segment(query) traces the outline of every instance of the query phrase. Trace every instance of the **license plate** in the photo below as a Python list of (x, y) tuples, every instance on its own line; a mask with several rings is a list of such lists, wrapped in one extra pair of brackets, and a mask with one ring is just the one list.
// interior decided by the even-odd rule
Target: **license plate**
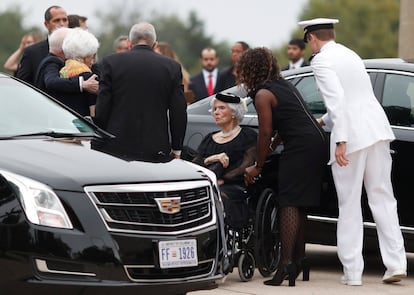
[(159, 251), (160, 268), (175, 268), (193, 266), (198, 266), (197, 249), (197, 244), (195, 239), (190, 239), (188, 240), (159, 241), (158, 245)]

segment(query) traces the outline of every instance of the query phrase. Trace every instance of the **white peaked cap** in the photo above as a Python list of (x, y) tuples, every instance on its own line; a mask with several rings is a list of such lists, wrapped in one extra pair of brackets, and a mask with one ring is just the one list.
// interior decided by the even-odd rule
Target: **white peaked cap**
[(304, 30), (304, 42), (307, 42), (307, 34), (310, 32), (322, 29), (332, 29), (334, 28), (333, 24), (339, 23), (339, 19), (321, 18), (316, 18), (309, 20), (301, 21), (298, 23)]

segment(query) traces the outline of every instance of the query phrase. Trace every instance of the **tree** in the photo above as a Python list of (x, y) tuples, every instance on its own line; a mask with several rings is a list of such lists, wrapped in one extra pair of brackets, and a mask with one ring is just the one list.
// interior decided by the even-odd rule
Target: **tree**
[(112, 3), (111, 9), (99, 10), (95, 13), (101, 25), (102, 30), (96, 34), (100, 44), (98, 57), (103, 57), (113, 52), (113, 43), (118, 36), (123, 35), (128, 35), (131, 25), (142, 19), (142, 15), (139, 8), (142, 4), (140, 0), (135, 2), (121, 1), (123, 2)]
[[(170, 42), (183, 64), (190, 73), (198, 72), (201, 68), (199, 58), (201, 50), (206, 47), (214, 47), (220, 57), (220, 66), (223, 67), (230, 65), (230, 45), (226, 42), (216, 43), (211, 36), (206, 33), (204, 22), (200, 19), (195, 11), (190, 12), (187, 19), (184, 21), (174, 14), (167, 15), (159, 12), (150, 10), (145, 7), (148, 3), (142, 0), (123, 0), (112, 3), (111, 8), (99, 9), (94, 13), (99, 21), (101, 30), (94, 32), (100, 43), (98, 54), (99, 59), (113, 52), (113, 43), (116, 38), (121, 35), (128, 35), (132, 25), (145, 20), (153, 23), (157, 31), (158, 40)], [(34, 28), (24, 28), (22, 24), (24, 15), (19, 7), (11, 8), (0, 14), (0, 27), (9, 29), (0, 31), (0, 37), (2, 41), (0, 45), (0, 63), (2, 65), (10, 54), (15, 51), (23, 35)]]
[[(320, 17), (336, 18), (340, 20), (339, 24), (335, 25), (335, 29), (337, 34), (337, 41), (353, 49), (363, 58), (390, 57), (396, 57), (398, 52), (399, 9), (399, 0), (366, 0), (362, 1), (358, 0), (310, 0), (300, 17), (301, 20), (310, 19)], [(303, 36), (303, 31), (299, 29), (292, 34), (295, 36)]]
[(1, 71), (5, 70), (2, 68), (4, 63), (10, 55), (12, 53), (17, 49), (21, 41), (22, 36), (30, 31), (35, 30), (39, 30), (39, 28), (24, 28), (22, 24), (24, 16), (19, 7), (14, 7), (0, 13), (0, 28), (8, 28), (6, 29), (0, 30), (0, 40), (2, 40), (0, 44), (0, 61)]
[(226, 64), (230, 62), (230, 58), (228, 53), (230, 48), (228, 43), (215, 43), (212, 37), (207, 35), (204, 30), (204, 22), (199, 19), (197, 13), (194, 11), (190, 11), (187, 22), (183, 23), (176, 15), (165, 16), (161, 16), (152, 20), (157, 29), (159, 35), (158, 39), (169, 42), (172, 46), (183, 63), (190, 73), (198, 72), (201, 68), (199, 59), (202, 49), (206, 47), (213, 47), (217, 52), (221, 59), (221, 64)]
[[(212, 38), (205, 33), (203, 21), (199, 19), (197, 13), (193, 11), (189, 13), (187, 21), (183, 21), (175, 14), (168, 15), (156, 12), (149, 13), (145, 18), (155, 26), (158, 40), (170, 43), (176, 53), (179, 57), (184, 66), (190, 73), (194, 73), (200, 70), (199, 56), (202, 49), (206, 47), (212, 47), (216, 49), (221, 59), (221, 64), (228, 64), (230, 59), (228, 54), (230, 47), (227, 43), (215, 43)], [(100, 42), (99, 56), (102, 57), (112, 52), (112, 45), (114, 40), (120, 35), (128, 35), (130, 29), (133, 24), (144, 20), (144, 16), (136, 11), (143, 11), (137, 7), (142, 5), (140, 1), (134, 2), (123, 1), (125, 2), (113, 6), (110, 11), (98, 12), (97, 16), (101, 24), (105, 24), (104, 29), (106, 30), (97, 35)], [(118, 17), (122, 14), (122, 18)]]

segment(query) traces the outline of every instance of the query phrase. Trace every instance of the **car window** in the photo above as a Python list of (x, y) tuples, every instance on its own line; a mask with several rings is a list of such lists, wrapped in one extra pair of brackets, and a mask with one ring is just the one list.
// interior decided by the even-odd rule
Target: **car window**
[[(187, 113), (191, 115), (209, 115), (211, 114), (210, 109), (211, 109), (210, 102), (213, 96), (210, 96), (195, 102), (187, 106)], [(234, 86), (232, 87), (221, 91), (221, 93), (227, 93), (236, 95), (242, 98), (248, 97), (247, 96), (247, 94), (243, 87), (238, 86)], [(250, 113), (251, 107), (254, 109), (254, 106), (249, 107), (248, 105), (249, 111)], [(254, 114), (256, 113), (254, 110)]]
[(389, 120), (392, 125), (403, 126), (414, 126), (414, 114), (413, 110), (414, 104), (414, 77), (396, 74), (387, 74), (385, 78), (383, 96), (382, 104)]
[(323, 101), (322, 97), (318, 89), (315, 81), (314, 76), (307, 76), (297, 80), (299, 82), (294, 83), (296, 87), (301, 94), (307, 104), (310, 111), (315, 117), (319, 117), (326, 112), (326, 108)]
[(247, 113), (245, 114), (250, 115), (255, 115), (257, 114), (256, 111), (255, 107), (253, 103), (253, 101), (254, 100), (250, 99), (246, 101), (247, 109)]
[(52, 132), (76, 133), (83, 132), (92, 133), (95, 131), (88, 124), (61, 106), (56, 102), (39, 92), (19, 82), (9, 78), (1, 78), (0, 81), (0, 137), (42, 132)]
[(206, 98), (201, 100), (200, 100), (188, 105), (187, 109), (187, 113), (189, 114), (200, 115), (205, 115), (210, 114), (209, 111), (211, 109), (210, 102), (211, 98)]

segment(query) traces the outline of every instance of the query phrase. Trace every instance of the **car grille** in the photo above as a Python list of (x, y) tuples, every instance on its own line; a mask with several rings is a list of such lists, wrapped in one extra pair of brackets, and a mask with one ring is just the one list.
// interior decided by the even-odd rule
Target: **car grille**
[(153, 233), (170, 234), (182, 233), (211, 224), (215, 221), (215, 214), (210, 184), (206, 181), (189, 181), (185, 182), (163, 183), (126, 185), (100, 186), (91, 186), (84, 188), (96, 206), (107, 226), (109, 230), (116, 231), (149, 232)]
[(200, 261), (198, 266), (166, 269), (162, 269), (154, 267), (145, 266), (145, 267), (129, 265), (125, 267), (128, 277), (133, 281), (170, 281), (187, 279), (193, 279), (199, 277), (203, 277), (210, 274), (214, 271), (214, 259), (204, 261)]

